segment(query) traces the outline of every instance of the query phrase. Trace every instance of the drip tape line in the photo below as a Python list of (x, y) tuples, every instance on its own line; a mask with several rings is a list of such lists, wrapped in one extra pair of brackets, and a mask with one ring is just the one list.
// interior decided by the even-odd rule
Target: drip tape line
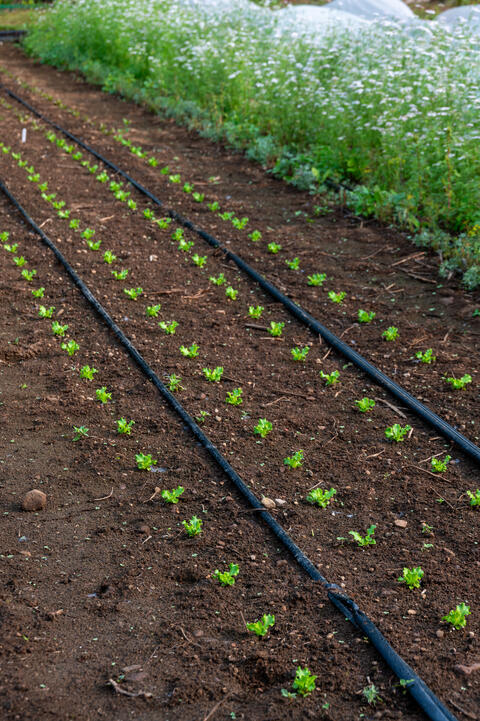
[(221, 250), (227, 259), (232, 261), (248, 276), (276, 301), (281, 303), (298, 321), (305, 325), (314, 333), (320, 336), (334, 349), (355, 365), (373, 380), (405, 405), (416, 415), (446, 438), (457, 444), (466, 454), (480, 465), (480, 448), (417, 399), (366, 359), (283, 293), (239, 256), (223, 246), (219, 240), (172, 209), (167, 208), (154, 194), (123, 170), (80, 139), (45, 116), (0, 82), (0, 87), (12, 98), (28, 109), (33, 114), (63, 134), (99, 160), (116, 173), (123, 177), (138, 191), (149, 199), (180, 225), (195, 233), (212, 247)]
[(29, 225), (40, 237), (43, 242), (53, 253), (84, 297), (112, 332), (139, 368), (153, 384), (167, 403), (179, 416), (192, 433), (252, 507), (257, 510), (276, 537), (308, 575), (323, 586), (331, 603), (354, 625), (365, 634), (397, 677), (411, 681), (405, 686), (431, 721), (458, 721), (416, 673), (393, 648), (372, 621), (363, 613), (352, 599), (345, 595), (340, 587), (326, 579), (282, 527), (264, 507), (235, 470), (204, 433), (175, 397), (161, 381), (136, 348), (99, 302), (54, 243), (32, 219), (0, 179), (0, 189)]
[[(5, 40), (11, 38), (13, 39), (22, 37), (26, 34), (26, 30), (3, 30), (1, 31), (0, 32), (0, 41)], [(0, 10), (3, 9), (0, 5)]]
[(127, 180), (133, 187), (159, 207), (179, 224), (195, 233), (213, 247), (222, 251), (226, 258), (232, 261), (267, 293), (286, 308), (296, 319), (320, 336), (334, 349), (363, 371), (373, 380), (408, 407), (411, 411), (442, 435), (457, 444), (463, 451), (480, 465), (480, 448), (443, 419), (432, 411), (328, 329), (300, 306), (290, 299), (239, 256), (223, 246), (219, 240), (172, 209), (167, 208), (154, 194), (117, 166), (83, 141), (42, 114), (0, 82), (0, 86), (11, 97), (28, 109), (33, 114), (56, 129), (95, 157), (115, 172)]

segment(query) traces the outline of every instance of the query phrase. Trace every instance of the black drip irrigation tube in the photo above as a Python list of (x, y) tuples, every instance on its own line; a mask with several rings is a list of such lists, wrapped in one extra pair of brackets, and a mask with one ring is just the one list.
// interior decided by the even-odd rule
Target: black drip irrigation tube
[(180, 225), (194, 232), (211, 246), (222, 251), (226, 258), (232, 261), (274, 299), (279, 302), (299, 321), (321, 337), (334, 349), (354, 364), (379, 385), (385, 389), (402, 402), (406, 407), (443, 436), (456, 444), (480, 466), (480, 448), (417, 399), (366, 359), (317, 320), (300, 306), (294, 302), (254, 269), (239, 256), (223, 246), (219, 240), (172, 209), (167, 208), (154, 194), (123, 170), (80, 139), (45, 116), (0, 82), (0, 87), (12, 98), (28, 109), (33, 114), (63, 134), (99, 160), (116, 173), (123, 177), (137, 190), (149, 199)]
[[(0, 41), (5, 40), (13, 40), (18, 39), (26, 34), (26, 30), (17, 30), (11, 29), (13, 30), (0, 30)], [(0, 10), (4, 8), (0, 8)]]
[(153, 384), (167, 403), (179, 416), (195, 437), (252, 507), (258, 511), (275, 536), (310, 577), (322, 585), (333, 605), (367, 637), (399, 680), (408, 681), (406, 687), (428, 718), (434, 721), (458, 721), (416, 673), (393, 648), (372, 621), (359, 608), (355, 601), (346, 595), (338, 585), (330, 582), (321, 574), (313, 563), (301, 550), (283, 528), (264, 507), (231, 465), (219, 451), (175, 397), (161, 381), (136, 348), (111, 317), (52, 241), (32, 219), (0, 179), (0, 189), (23, 217), (28, 225), (38, 234), (43, 242), (53, 253), (84, 297), (116, 337), (125, 350), (144, 374)]

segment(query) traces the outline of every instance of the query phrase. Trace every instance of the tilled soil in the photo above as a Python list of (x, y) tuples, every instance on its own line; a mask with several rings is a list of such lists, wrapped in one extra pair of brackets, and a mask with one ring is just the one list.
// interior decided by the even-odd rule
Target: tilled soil
[[(423, 718), (370, 647), (329, 604), (324, 593), (299, 570), (170, 411), (97, 318), (37, 237), (28, 232), (11, 205), (1, 200), (1, 230), (10, 232), (8, 244), (18, 243), (16, 254), (0, 248), (2, 308), (0, 357), (3, 458), (0, 474), (4, 502), (1, 670), (5, 719), (178, 719)], [(479, 486), (476, 466), (297, 322), (227, 261), (188, 230), (183, 237), (195, 245), (187, 252), (178, 251), (177, 224), (162, 229), (144, 217), (144, 210), (161, 211), (132, 190), (136, 210), (112, 196), (101, 165), (92, 173), (72, 155), (45, 138), (48, 129), (5, 95), (0, 108), (1, 176), (34, 220), (41, 225), (161, 378), (180, 377), (178, 398), (257, 495), (277, 500), (273, 514), (329, 580), (343, 586), (401, 654), (459, 717), (478, 718), (480, 671), (466, 675), (455, 667), (479, 663), (478, 514), (466, 494)], [(437, 276), (438, 259), (415, 247), (400, 232), (359, 218), (270, 178), (261, 168), (139, 107), (103, 93), (77, 78), (34, 63), (13, 46), (1, 45), (0, 60), (3, 81), (48, 116), (86, 140), (152, 190), (164, 202), (215, 235), (343, 339), (478, 444), (478, 297)], [(318, 676), (316, 692), (304, 699), (282, 699), (299, 664)], [(68, 325), (66, 340), (76, 340), (80, 349), (70, 358), (51, 331), (52, 320), (38, 318), (38, 305), (55, 306), (53, 319)], [(47, 508), (33, 515), (21, 510), (22, 494), (35, 486), (48, 493)], [(461, 601), (471, 605), (466, 629), (450, 630), (440, 619)], [(277, 624), (264, 640), (251, 636), (243, 623), (274, 612)], [(306, 494), (315, 486), (336, 490), (335, 500), (324, 510), (306, 503)], [(222, 589), (211, 575), (234, 562), (241, 566), (236, 585)], [(424, 569), (421, 590), (409, 590), (397, 581), (404, 567)], [(396, 422), (413, 427), (406, 441), (388, 444), (383, 431)], [(241, 231), (206, 207), (213, 202), (249, 222)], [(37, 187), (43, 183), (64, 202), (70, 218), (62, 219)], [(197, 514), (204, 522), (204, 534), (189, 540), (180, 522)], [(148, 155), (140, 159), (115, 139), (109, 128), (118, 128)], [(166, 505), (154, 488), (186, 488), (177, 506)], [(376, 544), (359, 549), (348, 531), (364, 533), (374, 523)], [(151, 472), (135, 470), (135, 453), (151, 453), (158, 462)], [(90, 250), (79, 232), (89, 227), (102, 242), (99, 251)], [(264, 440), (252, 432), (259, 418), (268, 418), (274, 429)], [(452, 456), (445, 473), (432, 474), (431, 456)], [(28, 283), (12, 259), (23, 255), (36, 276)], [(115, 420), (122, 417), (136, 421), (130, 436), (115, 433)], [(454, 391), (444, 377), (469, 374), (473, 383)], [(365, 395), (377, 401), (372, 413), (360, 414), (354, 402)], [(382, 700), (369, 707), (361, 690), (374, 683)], [(203, 368), (224, 367), (220, 383), (206, 381)], [(302, 449), (303, 467), (290, 469), (283, 460)], [(93, 382), (78, 377), (84, 363), (99, 369)], [(377, 312), (371, 324), (357, 323), (358, 308)], [(319, 272), (328, 276), (321, 288), (307, 285), (307, 276)], [(225, 403), (226, 395), (239, 387), (243, 392), (240, 406)], [(104, 385), (113, 398), (103, 406), (96, 399), (95, 390)], [(389, 325), (399, 328), (398, 340), (387, 343), (381, 334)], [(433, 348), (435, 363), (419, 363), (414, 354)], [(319, 374), (340, 371), (339, 383), (327, 387)], [(290, 349), (309, 347), (305, 362), (294, 362)], [(185, 359), (178, 348), (198, 344), (198, 357)], [(284, 323), (282, 336), (274, 339), (268, 331), (271, 321)], [(186, 181), (206, 197), (201, 204), (183, 189)], [(347, 293), (341, 305), (330, 302), (329, 290)], [(165, 333), (157, 323), (178, 322), (174, 335)], [(75, 441), (73, 427), (88, 426), (88, 436)], [(248, 306), (263, 306), (262, 317), (251, 319)], [(161, 304), (157, 317), (147, 317), (145, 307)], [(225, 297), (226, 284), (239, 291), (235, 301)], [(266, 251), (270, 241), (283, 246), (276, 256)], [(192, 263), (193, 253), (207, 257), (203, 268)], [(228, 283), (217, 287), (209, 280), (223, 273)], [(129, 270), (126, 280), (115, 280), (111, 271)], [(46, 287), (43, 300), (34, 299), (31, 289)], [(117, 256), (112, 265), (103, 261), (105, 249)], [(123, 291), (142, 288), (135, 302)], [(263, 239), (252, 243), (247, 234), (259, 230)], [(74, 217), (81, 221), (78, 232), (68, 225)], [(298, 256), (299, 270), (286, 266)]]

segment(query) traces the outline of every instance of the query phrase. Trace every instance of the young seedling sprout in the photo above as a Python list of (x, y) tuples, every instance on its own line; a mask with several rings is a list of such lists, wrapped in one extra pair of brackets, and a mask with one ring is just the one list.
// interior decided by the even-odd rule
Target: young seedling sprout
[(223, 372), (223, 367), (216, 367), (213, 369), (203, 368), (203, 372), (207, 380), (211, 382), (220, 382)]
[(296, 452), (291, 456), (284, 458), (284, 465), (286, 465), (293, 469), (297, 468), (302, 466), (304, 456), (304, 452), (301, 448), (300, 450)]
[(177, 488), (170, 490), (172, 491), (167, 490), (163, 490), (161, 494), (162, 499), (167, 503), (177, 504), (181, 496), (184, 492), (184, 487), (178, 486)]
[(421, 581), (424, 575), (424, 572), (421, 567), (417, 567), (410, 569), (408, 567), (404, 567), (402, 576), (398, 578), (398, 582), (406, 584), (410, 590), (421, 587), (420, 586)]
[(254, 428), (254, 433), (259, 435), (264, 438), (270, 433), (273, 427), (272, 423), (265, 418), (260, 418), (257, 424)]
[(67, 352), (69, 356), (74, 356), (75, 352), (79, 350), (80, 346), (73, 339), (66, 342), (61, 343), (61, 349), (67, 351)]
[(337, 293), (333, 291), (329, 291), (328, 294), (329, 299), (334, 303), (338, 304), (342, 303), (346, 295), (346, 292), (341, 292)]
[(231, 220), (232, 225), (237, 229), (241, 230), (244, 229), (247, 224), (249, 220), (249, 218), (247, 217), (243, 217), (240, 219), (234, 216)]
[(385, 340), (390, 341), (395, 341), (398, 337), (398, 328), (397, 328), (393, 326), (389, 326), (382, 334), (382, 336)]
[(375, 401), (374, 400), (367, 397), (355, 401), (355, 403), (359, 411), (363, 413), (370, 412), (368, 411), (372, 410), (375, 405)]
[(38, 313), (39, 317), (44, 318), (52, 318), (55, 308), (54, 306), (49, 307), (48, 310), (45, 306), (41, 305), (40, 304)]
[(123, 269), (120, 271), (112, 270), (111, 272), (115, 279), (118, 280), (125, 280), (128, 274), (129, 270), (127, 269)]
[(167, 378), (169, 382), (169, 390), (173, 393), (177, 391), (178, 390), (184, 390), (184, 389), (181, 385), (181, 377), (180, 377), (175, 374), (171, 374), (167, 376)]
[(75, 434), (72, 440), (74, 441), (78, 441), (79, 439), (84, 437), (88, 437), (88, 435), (89, 429), (85, 426), (81, 426), (79, 427), (73, 426), (74, 432)]
[(112, 264), (117, 258), (117, 257), (112, 251), (108, 250), (104, 252), (103, 258), (104, 262), (108, 264)]
[(460, 378), (450, 377), (445, 379), (447, 383), (451, 384), (454, 389), (462, 389), (468, 384), (472, 382), (472, 378), (470, 374), (466, 374)]
[(420, 351), (416, 351), (415, 358), (419, 360), (423, 363), (428, 364), (435, 362), (436, 358), (437, 357), (433, 355), (433, 351), (431, 347), (424, 352)]
[(235, 578), (239, 573), (239, 565), (232, 563), (230, 563), (228, 571), (221, 572), (217, 569), (213, 574), (213, 577), (217, 579), (221, 585), (226, 586), (231, 586), (235, 584)]
[(236, 388), (231, 391), (228, 391), (226, 397), (225, 402), (232, 405), (236, 406), (241, 405), (243, 401), (242, 398), (242, 392), (243, 394), (242, 388)]
[(373, 311), (366, 311), (362, 309), (359, 309), (357, 318), (360, 323), (369, 323), (376, 317), (376, 313)]
[(185, 345), (180, 346), (180, 351), (183, 356), (189, 358), (194, 358), (198, 356), (198, 351), (199, 347), (197, 344), (193, 343), (190, 347), (183, 346)]
[(202, 527), (203, 523), (201, 519), (194, 515), (189, 521), (183, 519), (182, 524), (188, 536), (191, 537), (198, 535), (202, 532)]
[(159, 327), (167, 334), (175, 334), (175, 330), (178, 326), (178, 322), (176, 321), (172, 321), (169, 323), (165, 321), (162, 321), (158, 323)]
[(232, 300), (236, 300), (238, 294), (238, 290), (235, 290), (232, 286), (228, 286), (225, 290), (225, 294), (228, 299)]
[(469, 496), (470, 500), (470, 506), (475, 507), (480, 507), (480, 489), (476, 489), (475, 493), (470, 491), (471, 490), (467, 490), (467, 495)]
[(282, 335), (282, 331), (286, 323), (282, 322), (277, 322), (271, 321), (270, 324), (269, 333), (274, 337), (279, 337)]
[(294, 698), (298, 694), (304, 697), (307, 696), (315, 690), (315, 681), (317, 676), (310, 673), (308, 667), (302, 668), (297, 666), (295, 678), (292, 684), (293, 689), (296, 690), (292, 693), (282, 687), (281, 692), (282, 696), (289, 698)]
[(13, 259), (13, 261), (17, 267), (23, 267), (26, 263), (26, 259), (22, 256), (16, 257), (18, 256), (14, 256)]
[(306, 498), (307, 502), (317, 505), (322, 508), (326, 508), (337, 492), (336, 489), (332, 488), (328, 491), (320, 488), (316, 488), (309, 492)]
[(446, 616), (442, 617), (442, 621), (449, 623), (457, 630), (458, 630), (466, 626), (466, 617), (471, 614), (470, 607), (463, 602), (455, 607), (457, 608), (451, 610)]
[(132, 300), (136, 301), (138, 298), (143, 292), (143, 288), (139, 287), (135, 288), (128, 289), (126, 288), (123, 289), (125, 294)]
[(254, 622), (247, 622), (245, 623), (247, 630), (248, 630), (254, 633), (258, 636), (263, 637), (267, 634), (269, 629), (274, 626), (275, 622), (275, 616), (272, 614), (264, 614), (261, 619)]
[(367, 530), (366, 534), (363, 538), (357, 531), (349, 531), (349, 534), (352, 535), (354, 541), (356, 541), (359, 547), (364, 547), (370, 545), (375, 545), (376, 541), (373, 536), (376, 528), (376, 524), (372, 524)]
[(282, 249), (281, 245), (274, 242), (270, 242), (267, 247), (269, 253), (276, 254)]
[(447, 466), (451, 459), (451, 455), (446, 455), (443, 461), (435, 458), (431, 458), (431, 468), (433, 472), (441, 473), (447, 470)]
[(23, 269), (21, 273), (22, 277), (29, 282), (31, 282), (38, 272), (34, 269), (30, 271), (27, 270), (27, 269)]
[(223, 273), (220, 273), (217, 277), (211, 276), (209, 278), (210, 282), (218, 286), (223, 285), (226, 281), (226, 279)]
[(315, 273), (307, 277), (308, 285), (311, 286), (320, 286), (323, 284), (327, 277), (325, 273)]
[(194, 241), (187, 241), (184, 237), (180, 238), (177, 248), (181, 251), (184, 252), (189, 252), (189, 251), (194, 245)]
[(257, 230), (255, 230), (248, 234), (248, 238), (253, 242), (257, 242), (261, 240), (262, 236), (261, 232)]
[(202, 267), (206, 265), (207, 260), (207, 256), (201, 256), (196, 253), (192, 256), (192, 259), (193, 263), (199, 267)]
[(205, 421), (207, 417), (211, 415), (209, 412), (203, 410), (202, 409), (196, 417), (195, 417), (197, 422), (203, 424)]
[(340, 374), (338, 370), (333, 371), (329, 374), (325, 373), (321, 370), (319, 373), (321, 378), (325, 381), (325, 385), (328, 386), (333, 385), (339, 382), (339, 378)]
[(148, 306), (146, 307), (145, 312), (147, 317), (158, 317), (158, 315), (161, 309), (161, 304), (155, 304), (157, 305)]
[(80, 373), (80, 377), (89, 380), (93, 380), (94, 376), (98, 371), (93, 367), (88, 366), (90, 365), (85, 365), (81, 368)]
[(400, 426), (400, 424), (396, 423), (389, 427), (385, 428), (385, 435), (387, 439), (397, 442), (403, 442), (406, 436), (412, 428), (409, 424), (404, 427)]
[(378, 702), (382, 701), (377, 689), (374, 684), (370, 684), (372, 685), (366, 687), (362, 690), (362, 694), (369, 705), (374, 705)]
[(248, 312), (250, 317), (255, 318), (260, 318), (264, 309), (264, 307), (260, 306), (249, 306), (249, 308)]
[(291, 269), (294, 270), (298, 270), (300, 267), (300, 262), (298, 257), (296, 257), (290, 261), (289, 260), (285, 260), (286, 265)]
[(106, 386), (104, 386), (99, 389), (96, 389), (96, 396), (97, 400), (103, 404), (109, 403), (107, 402), (110, 401), (112, 397), (112, 393), (107, 392)]
[(153, 459), (152, 454), (145, 454), (141, 452), (137, 454), (136, 453), (135, 458), (138, 470), (149, 470), (152, 466), (157, 464), (157, 460)]
[(291, 349), (291, 354), (293, 358), (295, 361), (304, 362), (309, 351), (309, 346), (305, 346), (302, 348), (296, 347)]
[(53, 321), (52, 324), (52, 331), (54, 335), (57, 335), (61, 337), (65, 336), (65, 334), (68, 328), (68, 324), (62, 325), (57, 321)]
[(86, 243), (89, 249), (93, 251), (97, 251), (101, 248), (100, 247), (102, 241), (100, 240), (95, 241), (91, 240), (86, 240)]
[(45, 288), (43, 287), (41, 287), (37, 289), (32, 289), (32, 295), (37, 298), (43, 298), (45, 290)]
[(127, 421), (127, 419), (122, 417), (116, 421), (117, 427), (117, 433), (122, 434), (131, 435), (133, 425), (136, 424), (134, 420)]

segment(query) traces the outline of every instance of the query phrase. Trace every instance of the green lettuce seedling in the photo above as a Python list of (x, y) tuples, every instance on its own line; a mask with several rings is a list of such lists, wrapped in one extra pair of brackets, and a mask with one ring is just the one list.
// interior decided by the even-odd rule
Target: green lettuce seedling
[(282, 249), (281, 245), (274, 242), (270, 242), (267, 247), (269, 253), (276, 254)]
[(86, 243), (89, 249), (93, 251), (97, 251), (101, 248), (100, 247), (102, 241), (100, 240), (95, 241), (91, 240), (86, 240)]
[(261, 240), (262, 236), (262, 234), (259, 230), (255, 230), (248, 234), (248, 238), (253, 242), (257, 242)]
[(135, 301), (137, 300), (139, 296), (143, 293), (143, 288), (139, 287), (135, 288), (128, 289), (126, 288), (123, 289), (125, 294), (131, 299)]
[(149, 470), (152, 466), (157, 464), (157, 460), (153, 459), (152, 454), (145, 454), (141, 452), (137, 454), (136, 453), (135, 458), (138, 470)]
[(14, 256), (13, 259), (13, 261), (17, 267), (23, 267), (26, 263), (26, 259), (22, 256), (16, 257), (18, 256)]
[(399, 583), (405, 583), (409, 589), (419, 588), (422, 579), (424, 575), (424, 572), (421, 567), (417, 567), (410, 569), (408, 567), (404, 567), (402, 576), (397, 579)]
[(295, 257), (293, 260), (289, 261), (290, 260), (285, 260), (286, 265), (291, 269), (294, 270), (298, 270), (300, 266), (300, 262), (298, 257)]
[(407, 425), (404, 427), (400, 426), (400, 424), (396, 423), (389, 427), (385, 428), (385, 435), (387, 439), (397, 442), (402, 442), (411, 429), (411, 425)]
[(105, 386), (104, 386), (99, 389), (96, 390), (96, 396), (97, 400), (104, 404), (111, 400), (112, 396), (112, 393), (107, 392), (107, 390)]
[(41, 305), (40, 304), (38, 313), (39, 317), (44, 318), (52, 318), (55, 308), (54, 306), (49, 307), (48, 310), (45, 306)]
[(260, 306), (249, 306), (249, 308), (248, 312), (250, 317), (255, 318), (260, 318), (264, 309), (264, 307)]
[(180, 350), (181, 354), (185, 357), (192, 358), (194, 358), (198, 356), (198, 352), (199, 346), (194, 343), (189, 347), (183, 346), (185, 345), (180, 346)]
[(239, 573), (239, 566), (236, 564), (230, 563), (228, 571), (221, 572), (217, 570), (213, 573), (213, 577), (217, 579), (221, 585), (226, 586), (231, 586), (235, 584), (235, 578)]
[(275, 622), (275, 616), (271, 614), (264, 614), (260, 620), (253, 622), (246, 622), (246, 626), (247, 630), (254, 632), (258, 636), (264, 637), (268, 632), (269, 629), (274, 626)]
[(307, 501), (312, 504), (315, 504), (322, 508), (326, 508), (337, 492), (336, 489), (332, 488), (328, 491), (320, 488), (316, 488), (309, 492), (306, 498)]
[(95, 232), (95, 230), (90, 228), (86, 228), (81, 234), (82, 238), (86, 239), (84, 240), (88, 240), (90, 239), (94, 236)]
[(270, 324), (269, 333), (274, 337), (279, 337), (282, 335), (282, 331), (286, 323), (282, 322), (277, 322), (271, 321)]
[(451, 459), (451, 455), (446, 455), (443, 461), (435, 458), (431, 458), (431, 467), (433, 472), (442, 472), (446, 471), (447, 466)]
[(75, 434), (72, 440), (77, 442), (80, 438), (84, 437), (88, 437), (88, 434), (89, 430), (86, 426), (82, 426), (78, 427), (74, 426), (73, 427)]
[(103, 258), (104, 262), (108, 264), (112, 264), (117, 258), (117, 257), (112, 251), (108, 250), (104, 252)]
[(272, 423), (265, 418), (260, 418), (257, 424), (254, 428), (254, 433), (259, 435), (264, 438), (270, 433), (273, 427)]
[(155, 304), (157, 305), (148, 306), (146, 307), (145, 312), (148, 318), (149, 317), (158, 317), (158, 315), (161, 309), (161, 304)]
[(181, 377), (180, 377), (175, 374), (171, 374), (167, 376), (167, 378), (169, 382), (169, 389), (172, 393), (177, 391), (178, 390), (184, 390), (184, 389), (181, 385)]
[(30, 271), (27, 270), (27, 269), (23, 269), (21, 273), (22, 277), (26, 280), (30, 282), (31, 282), (38, 272), (34, 269)]
[(298, 694), (304, 697), (315, 691), (315, 680), (317, 675), (310, 674), (308, 667), (302, 668), (297, 666), (295, 678), (292, 685), (296, 693), (289, 692), (285, 689), (281, 689), (282, 695), (286, 697), (293, 697)]
[(371, 684), (372, 685), (366, 687), (362, 690), (362, 694), (367, 702), (371, 705), (376, 705), (376, 703), (382, 700), (375, 685)]
[(445, 379), (447, 383), (451, 384), (454, 389), (462, 389), (468, 384), (472, 382), (472, 378), (470, 374), (466, 374), (460, 378), (450, 377)]
[(223, 367), (216, 367), (213, 369), (203, 368), (203, 372), (207, 380), (211, 382), (220, 382), (223, 372)]
[(336, 384), (339, 380), (339, 375), (340, 375), (338, 370), (336, 370), (328, 374), (327, 374), (322, 371), (319, 372), (321, 378), (325, 380), (325, 385), (328, 386)]
[(237, 406), (242, 404), (243, 400), (242, 399), (242, 392), (243, 394), (242, 388), (236, 388), (231, 391), (227, 392), (227, 395), (225, 401), (226, 403)]
[(249, 220), (249, 218), (247, 217), (243, 217), (240, 219), (234, 216), (231, 220), (232, 225), (237, 229), (241, 230), (244, 229), (247, 224)]
[(220, 273), (218, 277), (210, 276), (209, 279), (212, 283), (218, 286), (223, 285), (226, 281), (226, 279), (223, 273)]
[(382, 337), (386, 339), (384, 340), (391, 341), (395, 341), (398, 337), (398, 328), (394, 327), (395, 326), (391, 326), (385, 330), (382, 334)]
[(228, 299), (232, 300), (236, 300), (238, 294), (238, 290), (235, 290), (233, 287), (229, 286), (225, 289), (225, 294)]
[(57, 335), (63, 337), (65, 334), (68, 328), (68, 324), (62, 325), (57, 321), (53, 321), (52, 326), (52, 331), (54, 335)]
[(172, 240), (176, 241), (180, 241), (185, 238), (184, 237), (184, 232), (183, 228), (176, 228), (171, 235)]
[(364, 398), (360, 400), (356, 400), (355, 403), (359, 411), (363, 413), (370, 412), (368, 411), (372, 410), (375, 405), (375, 401), (374, 400), (367, 397), (364, 397)]
[(184, 492), (184, 487), (178, 486), (177, 488), (170, 490), (172, 491), (167, 490), (163, 490), (161, 494), (162, 499), (167, 503), (177, 504), (181, 496)]
[(126, 279), (127, 276), (129, 271), (128, 269), (123, 269), (120, 271), (112, 270), (111, 272), (115, 279), (118, 280), (122, 280)]
[(194, 515), (189, 521), (183, 519), (182, 524), (188, 536), (191, 537), (198, 535), (202, 532), (202, 527), (203, 523), (201, 519)]
[(470, 607), (463, 603), (457, 605), (455, 609), (451, 610), (446, 616), (442, 617), (442, 621), (449, 623), (457, 630), (466, 626), (466, 617), (471, 614)]
[(334, 303), (338, 304), (342, 303), (346, 295), (346, 292), (342, 292), (336, 293), (333, 291), (329, 291), (328, 294), (329, 299)]
[(365, 537), (363, 537), (356, 531), (349, 531), (349, 534), (353, 536), (353, 540), (357, 542), (358, 546), (363, 547), (370, 545), (375, 545), (376, 542), (373, 536), (376, 528), (376, 524), (372, 524), (367, 530)]
[(122, 434), (131, 435), (133, 425), (136, 424), (134, 420), (127, 421), (127, 419), (122, 417), (116, 421), (117, 427), (117, 433)]
[(372, 311), (366, 311), (362, 309), (358, 309), (358, 321), (361, 323), (369, 323), (376, 317), (376, 313)]
[(98, 371), (93, 367), (88, 366), (90, 365), (85, 365), (81, 368), (80, 373), (80, 377), (85, 379), (92, 380), (94, 376)]
[(43, 287), (41, 287), (37, 289), (32, 289), (32, 295), (37, 298), (43, 298), (44, 296), (45, 288)]
[(301, 349), (298, 347), (292, 348), (291, 351), (292, 356), (295, 361), (304, 362), (309, 351), (309, 346), (306, 346)]
[(167, 334), (175, 334), (175, 330), (178, 326), (178, 322), (176, 321), (172, 321), (168, 324), (166, 321), (162, 321), (158, 323), (159, 327)]
[(437, 357), (433, 355), (433, 351), (431, 347), (424, 352), (420, 351), (416, 352), (415, 357), (423, 363), (428, 364), (435, 362), (436, 358)]
[(293, 469), (302, 466), (302, 462), (304, 457), (304, 452), (301, 448), (300, 450), (296, 452), (291, 456), (284, 458), (284, 464), (288, 466)]
[(199, 254), (195, 253), (192, 257), (192, 259), (193, 263), (199, 267), (202, 267), (206, 265), (207, 260), (207, 256), (200, 256)]
[(79, 350), (80, 346), (73, 339), (66, 342), (61, 343), (61, 349), (67, 351), (67, 352), (69, 356), (74, 356), (75, 352)]
[(480, 507), (480, 489), (477, 489), (475, 492), (467, 491), (467, 495), (469, 496), (470, 500), (470, 505), (473, 507)]
[(179, 243), (177, 247), (179, 251), (185, 252), (189, 252), (189, 251), (194, 245), (194, 241), (187, 241), (184, 237), (180, 238)]
[(194, 191), (192, 195), (193, 200), (198, 203), (202, 203), (203, 202), (205, 198), (205, 194), (197, 191)]
[(327, 277), (325, 273), (315, 273), (307, 277), (308, 285), (311, 286), (320, 286), (323, 284)]

